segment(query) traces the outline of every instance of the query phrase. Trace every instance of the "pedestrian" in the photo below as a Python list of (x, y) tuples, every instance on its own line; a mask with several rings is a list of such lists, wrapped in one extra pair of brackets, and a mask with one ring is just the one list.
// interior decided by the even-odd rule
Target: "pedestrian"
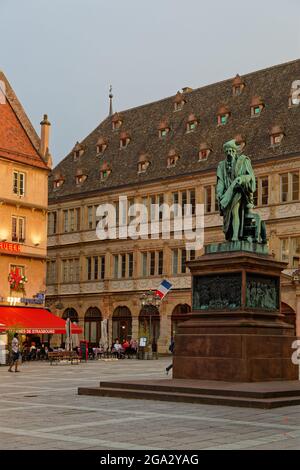
[(13, 373), (12, 368), (15, 364), (15, 372), (20, 372), (18, 369), (18, 367), (20, 359), (19, 342), (18, 337), (18, 333), (15, 333), (13, 338), (12, 341), (11, 347), (12, 351), (11, 362), (8, 371)]
[[(173, 338), (171, 338), (171, 344), (170, 342), (169, 350), (172, 354), (173, 355), (175, 351), (175, 343)], [(166, 373), (168, 376), (169, 371), (173, 368), (173, 362), (167, 367), (166, 368)]]

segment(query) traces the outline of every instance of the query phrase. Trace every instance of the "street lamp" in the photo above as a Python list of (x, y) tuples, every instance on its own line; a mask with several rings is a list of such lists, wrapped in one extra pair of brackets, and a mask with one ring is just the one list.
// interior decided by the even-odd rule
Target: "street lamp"
[(142, 307), (148, 307), (149, 315), (150, 319), (149, 332), (149, 342), (152, 336), (152, 326), (151, 322), (152, 316), (152, 311), (151, 307), (159, 307), (161, 302), (161, 298), (156, 294), (156, 292), (149, 290), (141, 295), (140, 299)]

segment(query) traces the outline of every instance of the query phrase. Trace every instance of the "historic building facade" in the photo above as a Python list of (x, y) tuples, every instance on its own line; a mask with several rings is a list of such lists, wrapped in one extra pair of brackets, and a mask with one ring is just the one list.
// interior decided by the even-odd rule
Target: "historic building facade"
[(48, 137), (50, 124), (45, 115), (41, 125), (42, 129), (41, 140), (37, 135), (15, 94), (2, 71), (0, 77), (1, 100), (0, 109), (0, 251), (0, 274), (1, 278), (0, 297), (0, 305), (27, 305), (31, 302), (24, 299), (32, 299), (39, 293), (45, 293), (46, 287), (47, 215), (48, 201), (48, 177), (51, 165), (51, 157), (48, 150)]
[[(191, 286), (186, 261), (200, 255), (202, 250), (188, 251), (184, 240), (177, 239), (175, 230), (171, 231), (171, 239), (164, 239), (162, 232), (166, 216), (162, 211), (155, 215), (153, 204), (191, 204), (189, 209), (195, 224), (196, 203), (204, 205), (205, 244), (224, 240), (215, 192), (217, 163), (223, 158), (223, 143), (233, 138), (238, 142), (243, 152), (251, 158), (257, 180), (256, 209), (267, 224), (270, 254), (289, 263), (282, 277), (282, 310), (288, 320), (297, 326), (297, 333), (300, 337), (300, 290), (297, 271), (300, 253), (300, 188), (299, 184), (300, 158), (300, 106), (297, 97), (297, 82), (300, 78), (300, 59), (194, 90), (186, 88), (169, 98), (108, 116), (93, 132), (74, 148), (54, 170), (49, 179), (48, 258), (47, 273), (47, 302), (53, 312), (65, 318), (69, 317), (84, 327), (85, 337), (92, 344), (98, 344), (101, 333), (100, 320), (108, 319), (110, 338), (130, 336), (137, 339), (142, 336), (157, 340), (159, 351), (165, 352), (176, 325), (191, 310)], [(157, 217), (159, 237), (139, 239), (123, 238), (101, 240), (96, 236), (97, 206), (106, 203), (113, 203), (117, 216), (117, 226), (132, 222), (131, 212), (124, 216), (120, 206), (125, 195), (130, 208), (134, 203), (141, 203), (149, 209), (147, 218), (143, 222), (148, 226)], [(164, 277), (171, 281), (173, 288), (159, 307), (142, 307), (141, 295), (150, 289), (156, 289)], [(174, 216), (171, 212), (171, 229)]]

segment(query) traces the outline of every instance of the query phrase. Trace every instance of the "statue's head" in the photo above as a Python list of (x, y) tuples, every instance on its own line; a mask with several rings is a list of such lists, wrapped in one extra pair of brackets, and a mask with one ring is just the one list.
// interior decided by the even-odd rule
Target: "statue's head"
[(235, 140), (230, 140), (223, 145), (223, 149), (225, 154), (228, 159), (228, 157), (232, 158), (236, 157), (239, 153), (239, 148)]

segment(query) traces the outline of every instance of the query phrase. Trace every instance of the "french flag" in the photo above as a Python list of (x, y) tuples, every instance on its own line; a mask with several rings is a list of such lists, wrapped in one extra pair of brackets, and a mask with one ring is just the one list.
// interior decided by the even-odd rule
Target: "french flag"
[(165, 280), (163, 280), (156, 291), (156, 295), (163, 299), (172, 287), (172, 285), (169, 281)]

